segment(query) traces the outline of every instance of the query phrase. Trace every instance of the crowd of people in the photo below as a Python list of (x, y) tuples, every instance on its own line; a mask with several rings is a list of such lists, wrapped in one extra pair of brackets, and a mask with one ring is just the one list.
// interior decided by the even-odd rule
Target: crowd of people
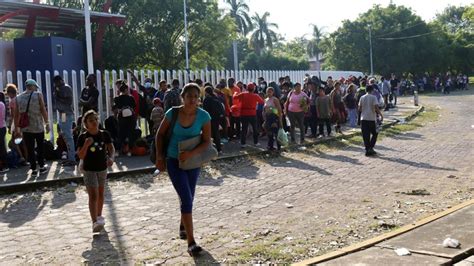
[[(103, 122), (99, 121), (99, 94), (96, 76), (91, 74), (86, 77), (86, 87), (82, 89), (79, 102), (81, 116), (74, 122), (73, 89), (59, 76), (54, 76), (53, 109), (57, 117), (59, 135), (55, 146), (45, 140), (45, 134), (50, 131), (47, 111), (43, 96), (36, 81), (29, 78), (25, 83), (26, 90), (19, 95), (15, 84), (8, 84), (4, 93), (0, 91), (0, 172), (7, 172), (9, 167), (29, 166), (31, 176), (38, 176), (48, 171), (45, 161), (53, 153), (62, 158), (62, 167), (78, 167), (82, 173), (89, 197), (89, 209), (94, 233), (102, 231), (106, 221), (102, 214), (107, 168), (112, 166), (117, 156), (145, 155), (149, 150), (154, 150), (156, 168), (160, 171), (167, 171), (180, 200), (181, 214), (179, 237), (188, 241), (188, 251), (191, 256), (198, 255), (202, 248), (196, 244), (193, 233), (192, 208), (200, 167), (186, 170), (181, 167), (182, 162), (199, 155), (213, 143), (218, 152), (222, 153), (230, 141), (239, 142), (242, 149), (247, 148), (247, 137), (251, 137), (254, 146), (259, 146), (261, 137), (267, 135), (267, 147), (268, 151), (281, 150), (282, 144), (276, 137), (282, 129), (289, 134), (291, 143), (304, 143), (306, 138), (320, 138), (337, 134), (342, 134), (341, 126), (347, 122), (349, 127), (361, 127), (366, 156), (376, 155), (374, 148), (383, 118), (382, 110), (388, 110), (397, 105), (397, 97), (405, 81), (393, 74), (378, 81), (372, 77), (342, 77), (337, 80), (329, 77), (324, 81), (315, 76), (307, 75), (302, 83), (292, 81), (289, 76), (282, 77), (277, 81), (267, 81), (261, 76), (257, 81), (246, 84), (233, 78), (221, 79), (218, 84), (205, 83), (199, 79), (194, 80), (182, 87), (176, 78), (169, 84), (164, 80), (159, 82), (159, 88), (154, 88), (152, 79), (146, 78), (143, 84), (130, 72), (135, 87), (129, 87), (127, 80), (117, 80), (114, 87), (117, 96), (113, 98), (112, 115)], [(201, 142), (191, 150), (181, 151), (180, 142), (200, 136)], [(139, 126), (139, 118), (146, 119), (149, 135), (144, 137)], [(12, 134), (11, 140), (5, 144), (6, 133)], [(449, 77), (443, 90), (449, 92)], [(463, 77), (460, 89), (465, 89)]]
[[(262, 76), (254, 82), (246, 84), (233, 78), (221, 79), (218, 84), (205, 83), (199, 79), (193, 80), (200, 88), (200, 106), (210, 114), (212, 139), (217, 150), (221, 153), (225, 152), (225, 146), (230, 141), (238, 141), (244, 150), (247, 145), (247, 137), (251, 137), (253, 145), (260, 146), (261, 136), (267, 136), (266, 148), (270, 150), (280, 150), (281, 146), (277, 139), (277, 133), (281, 128), (288, 132), (292, 143), (303, 143), (306, 138), (318, 138), (341, 132), (341, 126), (347, 122), (348, 126), (353, 127), (360, 125), (360, 113), (358, 109), (360, 99), (366, 92), (368, 86), (373, 86), (380, 108), (387, 110), (397, 105), (397, 96), (416, 90), (434, 90), (447, 93), (454, 89), (467, 89), (468, 79), (465, 74), (453, 75), (420, 76), (416, 78), (397, 77), (392, 74), (377, 81), (373, 78), (352, 76), (336, 79), (329, 77), (324, 81), (314, 76), (307, 76), (302, 84), (292, 82), (288, 76), (279, 78), (278, 81), (266, 81)], [(57, 122), (59, 135), (55, 144), (45, 140), (41, 134), (49, 123), (42, 94), (34, 80), (29, 80), (25, 83), (26, 91), (17, 97), (18, 92), (15, 84), (8, 84), (4, 92), (0, 96), (0, 137), (13, 132), (13, 137), (8, 143), (0, 142), (0, 172), (6, 172), (9, 168), (29, 165), (33, 176), (46, 172), (44, 159), (62, 159), (62, 166), (73, 167), (79, 163), (76, 148), (78, 139), (83, 130), (82, 116), (91, 109), (98, 113), (99, 94), (96, 77), (92, 74), (86, 77), (86, 86), (81, 92), (79, 101), (81, 117), (74, 122), (73, 97), (72, 88), (64, 82), (61, 76), (54, 77), (53, 110), (58, 112)], [(160, 81), (158, 89), (153, 87), (154, 81), (147, 77), (142, 84), (129, 70), (135, 86), (129, 87), (127, 80), (117, 80), (115, 84), (116, 96), (112, 100), (112, 115), (99, 124), (102, 129), (106, 129), (110, 135), (116, 152), (115, 156), (145, 155), (149, 152), (151, 143), (166, 113), (171, 107), (182, 105), (181, 95), (182, 85), (176, 78), (169, 84), (164, 80)], [(19, 133), (20, 127), (15, 127), (15, 114), (19, 120), (27, 109), (31, 123), (21, 130), (24, 134), (16, 139), (14, 135)], [(148, 128), (146, 137), (140, 126), (140, 118), (144, 118)]]

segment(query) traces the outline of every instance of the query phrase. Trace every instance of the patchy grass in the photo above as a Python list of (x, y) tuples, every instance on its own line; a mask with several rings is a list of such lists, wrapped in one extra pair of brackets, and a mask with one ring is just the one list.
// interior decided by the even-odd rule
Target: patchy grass
[(403, 124), (397, 124), (393, 126), (382, 131), (379, 135), (380, 138), (389, 137), (400, 134), (406, 132), (412, 131), (424, 126), (430, 123), (436, 122), (438, 120), (439, 116), (438, 112), (432, 107), (425, 107), (425, 110), (413, 119)]
[(281, 251), (276, 245), (268, 243), (259, 243), (254, 245), (253, 245), (239, 249), (233, 252), (233, 254), (229, 254), (235, 256), (235, 261), (232, 261), (232, 263), (248, 263), (251, 261), (261, 261), (266, 262), (264, 261), (281, 262), (291, 262), (294, 254), (286, 253)]

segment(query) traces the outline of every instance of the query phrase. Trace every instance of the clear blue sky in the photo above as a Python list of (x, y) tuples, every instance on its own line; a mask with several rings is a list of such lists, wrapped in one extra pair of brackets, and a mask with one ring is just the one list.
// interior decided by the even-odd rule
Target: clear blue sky
[[(391, 0), (333, 0), (329, 1), (323, 0), (244, 0), (249, 6), (251, 15), (257, 13), (262, 14), (266, 11), (270, 12), (269, 22), (277, 23), (279, 27), (278, 32), (283, 35), (286, 39), (303, 36), (305, 34), (311, 34), (311, 28), (309, 24), (314, 24), (320, 27), (325, 27), (324, 31), (328, 33), (332, 32), (342, 25), (342, 21), (346, 19), (353, 20), (357, 18), (359, 14), (364, 12), (375, 4), (380, 4), (387, 7)], [(462, 5), (466, 6), (474, 2), (471, 0), (393, 0), (393, 4), (408, 6), (425, 21), (430, 21), (434, 18), (436, 14), (441, 12), (449, 5), (457, 6)], [(223, 0), (219, 0), (219, 6), (223, 8), (227, 6)]]

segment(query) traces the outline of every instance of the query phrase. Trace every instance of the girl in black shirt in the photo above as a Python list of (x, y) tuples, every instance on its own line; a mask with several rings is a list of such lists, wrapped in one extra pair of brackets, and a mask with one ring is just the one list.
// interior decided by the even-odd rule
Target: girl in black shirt
[(95, 111), (91, 110), (84, 114), (83, 119), (83, 125), (86, 131), (80, 135), (78, 139), (78, 157), (82, 160), (80, 167), (83, 173), (83, 177), (89, 197), (89, 209), (92, 222), (92, 229), (94, 233), (100, 232), (103, 228), (105, 224), (105, 220), (102, 215), (104, 199), (104, 191), (107, 174), (107, 167), (113, 166), (115, 151), (109, 133), (99, 129), (98, 115)]

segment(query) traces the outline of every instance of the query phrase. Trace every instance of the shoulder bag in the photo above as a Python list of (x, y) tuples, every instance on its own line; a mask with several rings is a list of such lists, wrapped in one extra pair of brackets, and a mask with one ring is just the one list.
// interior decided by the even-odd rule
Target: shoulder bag
[[(202, 152), (192, 157), (185, 161), (179, 161), (179, 167), (183, 170), (189, 170), (198, 168), (216, 158), (217, 158), (218, 154), (217, 150), (213, 146), (211, 142), (208, 147)], [(179, 142), (178, 149), (180, 153), (184, 151), (190, 151), (197, 147), (202, 141), (202, 136), (198, 134), (198, 136)]]
[[(162, 154), (166, 157), (167, 150), (170, 139), (179, 114), (179, 108), (181, 107), (173, 107), (172, 110), (172, 118), (170, 124), (170, 126), (167, 131), (165, 137), (162, 141), (163, 141), (163, 147)], [(155, 140), (154, 140), (151, 146), (152, 149), (150, 155), (150, 159), (153, 164), (157, 163), (156, 162), (156, 145)]]
[[(29, 97), (26, 109), (26, 111), (20, 114), (19, 123), (18, 127), (21, 128), (25, 128), (29, 126), (29, 115), (28, 115), (31, 98), (34, 92), (31, 92), (30, 96)], [(17, 101), (17, 105), (18, 107), (18, 103)]]

